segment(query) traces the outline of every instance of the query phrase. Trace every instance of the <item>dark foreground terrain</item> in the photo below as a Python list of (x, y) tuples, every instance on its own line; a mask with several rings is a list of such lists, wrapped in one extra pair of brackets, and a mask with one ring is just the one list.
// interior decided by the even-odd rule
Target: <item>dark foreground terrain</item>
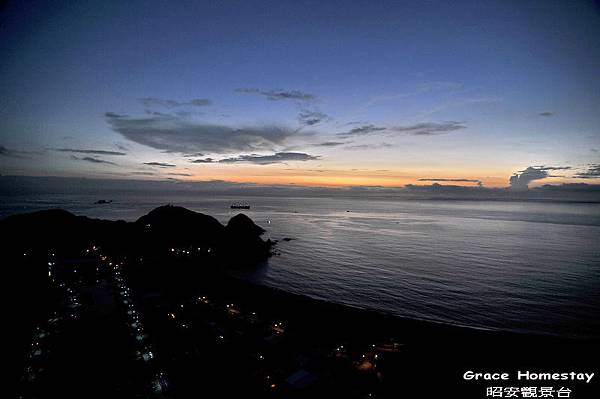
[[(237, 280), (226, 272), (232, 268), (249, 267), (268, 258), (274, 244), (261, 238), (263, 230), (243, 215), (237, 215), (224, 227), (215, 218), (170, 206), (158, 208), (133, 223), (93, 220), (57, 210), (11, 217), (0, 222), (2, 235), (9, 309), (2, 321), (10, 335), (7, 339), (11, 397), (36, 398), (199, 398), (249, 397), (302, 398), (549, 397), (598, 398), (598, 375), (589, 382), (567, 380), (517, 381), (518, 370), (539, 373), (585, 372), (598, 374), (599, 342), (588, 339), (565, 339), (553, 336), (533, 336), (468, 329), (402, 319), (367, 311), (321, 302)], [(465, 381), (462, 376), (466, 371), (510, 373), (509, 381)]]

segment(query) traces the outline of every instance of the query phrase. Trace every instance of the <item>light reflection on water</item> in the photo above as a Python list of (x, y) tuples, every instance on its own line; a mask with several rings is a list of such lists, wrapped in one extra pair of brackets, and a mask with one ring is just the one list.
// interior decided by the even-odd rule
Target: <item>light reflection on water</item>
[[(250, 201), (253, 209), (244, 212), (269, 231), (266, 235), (274, 239), (294, 238), (278, 245), (279, 255), (244, 277), (260, 283), (317, 298), (380, 310), (407, 317), (485, 328), (553, 333), (572, 336), (599, 336), (600, 324), (596, 316), (600, 307), (600, 204), (481, 201), (421, 201), (254, 197)], [(111, 197), (115, 203), (95, 206), (93, 196), (44, 196), (38, 200), (13, 197), (0, 203), (0, 215), (54, 207), (61, 207), (87, 216), (133, 220), (160, 204), (171, 203), (213, 215), (224, 223), (234, 214), (228, 206), (240, 198), (159, 197), (123, 194)]]

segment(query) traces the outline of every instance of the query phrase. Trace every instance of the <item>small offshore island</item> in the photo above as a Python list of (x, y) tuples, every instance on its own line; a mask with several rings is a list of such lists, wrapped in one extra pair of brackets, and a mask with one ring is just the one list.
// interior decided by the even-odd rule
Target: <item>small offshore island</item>
[[(229, 271), (266, 261), (272, 254), (275, 243), (260, 237), (266, 231), (242, 213), (232, 217), (225, 226), (212, 217), (171, 205), (159, 207), (134, 222), (100, 220), (74, 215), (61, 209), (12, 216), (0, 221), (7, 280), (13, 307), (4, 322), (14, 332), (9, 355), (14, 370), (9, 379), (15, 382), (15, 398), (145, 398), (228, 397), (303, 398), (445, 397), (453, 393), (485, 398), (486, 387), (500, 384), (463, 379), (466, 370), (513, 372), (518, 369), (552, 372), (573, 366), (591, 373), (597, 365), (599, 342), (545, 336), (536, 336), (470, 329), (405, 319), (316, 300), (249, 283), (231, 276)], [(554, 389), (572, 389), (574, 397), (583, 398), (598, 388), (596, 380), (584, 385), (561, 382)]]

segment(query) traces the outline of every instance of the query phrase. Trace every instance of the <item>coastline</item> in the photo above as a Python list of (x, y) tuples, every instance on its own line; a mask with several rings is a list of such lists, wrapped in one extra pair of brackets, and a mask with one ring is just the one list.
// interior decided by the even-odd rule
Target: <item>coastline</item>
[[(581, 339), (470, 328), (412, 319), (320, 300), (243, 280), (229, 274), (233, 267), (250, 267), (244, 257), (266, 256), (267, 242), (257, 240), (262, 230), (249, 219), (240, 218), (224, 227), (211, 218), (179, 208), (162, 207), (133, 224), (92, 220), (55, 211), (13, 220), (28, 240), (40, 244), (38, 250), (24, 251), (18, 246), (7, 248), (8, 259), (25, 268), (10, 269), (19, 275), (15, 280), (17, 313), (29, 315), (26, 323), (18, 324), (15, 351), (28, 351), (27, 337), (35, 336), (31, 358), (40, 366), (35, 372), (27, 365), (24, 382), (31, 392), (60, 392), (65, 383), (74, 398), (88, 392), (87, 381), (98, 383), (101, 375), (110, 382), (95, 394), (99, 397), (114, 396), (121, 390), (150, 397), (184, 397), (193, 392), (214, 392), (226, 397), (251, 393), (261, 397), (396, 397), (399, 391), (419, 398), (426, 386), (426, 396), (441, 397), (450, 393), (471, 397), (481, 397), (491, 382), (464, 380), (464, 372), (505, 372), (514, 374), (523, 369), (540, 373), (567, 372), (592, 372), (596, 370), (600, 347), (598, 339)], [(64, 244), (56, 254), (48, 249), (47, 235), (59, 221), (63, 230), (73, 226), (92, 235), (81, 237), (76, 228), (68, 232), (77, 242), (61, 236), (53, 241)], [(119, 356), (122, 368), (134, 370), (130, 376), (116, 376), (105, 371), (115, 360)], [(589, 384), (572, 386), (581, 398), (597, 389), (596, 380)], [(131, 240), (132, 246), (125, 245), (128, 231), (146, 232), (151, 224), (151, 232)], [(46, 223), (48, 215), (54, 224), (46, 225), (39, 238), (31, 235), (38, 222)], [(176, 226), (184, 225), (186, 234), (174, 238), (169, 232)], [(73, 369), (72, 364), (85, 364), (98, 374)], [(105, 333), (112, 337), (100, 354), (98, 341), (105, 341)], [(45, 376), (48, 368), (56, 373), (37, 383), (38, 375)], [(57, 317), (62, 320), (60, 329), (49, 327)], [(83, 382), (72, 382), (68, 373), (75, 373)], [(200, 242), (187, 242), (192, 231)], [(197, 224), (209, 229), (198, 235)], [(40, 330), (54, 338), (42, 340)], [(21, 235), (14, 233), (11, 239), (18, 243)], [(65, 350), (69, 357), (53, 355)], [(112, 237), (113, 227), (121, 233)]]
[[(211, 284), (203, 289), (217, 296), (227, 296), (240, 301), (248, 301), (264, 306), (269, 306), (279, 313), (294, 311), (300, 313), (303, 308), (319, 308), (321, 313), (327, 313), (342, 318), (363, 320), (365, 324), (375, 323), (386, 326), (389, 332), (399, 334), (412, 340), (423, 341), (428, 339), (434, 335), (442, 335), (448, 339), (470, 340), (496, 340), (512, 342), (519, 341), (541, 341), (548, 344), (574, 344), (581, 343), (600, 344), (600, 339), (592, 337), (566, 337), (550, 333), (546, 334), (539, 333), (489, 329), (469, 326), (459, 326), (432, 320), (412, 319), (373, 309), (369, 309), (313, 298), (309, 296), (290, 292), (277, 288), (259, 284), (229, 274), (225, 272), (218, 271), (210, 275)], [(220, 293), (214, 292), (216, 286)]]
[[(566, 365), (582, 372), (596, 370), (598, 357), (600, 353), (600, 342), (595, 339), (576, 339), (556, 336), (476, 329), (408, 319), (371, 310), (367, 310), (323, 301), (256, 284), (226, 275), (221, 271), (213, 271), (204, 276), (203, 282), (191, 290), (181, 290), (161, 296), (161, 301), (169, 303), (174, 310), (181, 306), (187, 308), (198, 297), (208, 297), (211, 302), (223, 305), (230, 302), (237, 308), (258, 310), (272, 320), (283, 320), (296, 337), (300, 337), (304, 345), (318, 347), (328, 346), (332, 348), (340, 343), (353, 348), (366, 348), (372, 343), (393, 343), (401, 346), (400, 361), (382, 372), (385, 382), (379, 394), (383, 397), (393, 397), (399, 390), (416, 395), (434, 379), (438, 385), (428, 388), (430, 395), (443, 395), (452, 392), (456, 394), (480, 396), (490, 382), (486, 381), (465, 381), (461, 376), (466, 372), (472, 370), (491, 372), (497, 370), (516, 374), (519, 370), (562, 371)], [(586, 397), (586, 393), (593, 392), (597, 385), (595, 381), (590, 385), (577, 387), (578, 397)], [(355, 349), (351, 364), (361, 349)]]

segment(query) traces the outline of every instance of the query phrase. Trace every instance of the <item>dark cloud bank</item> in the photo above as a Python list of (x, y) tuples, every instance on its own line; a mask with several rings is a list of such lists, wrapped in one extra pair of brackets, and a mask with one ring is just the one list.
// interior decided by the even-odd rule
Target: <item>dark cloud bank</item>
[(125, 138), (134, 142), (163, 151), (187, 154), (196, 152), (203, 153), (225, 154), (245, 152), (262, 152), (276, 149), (296, 140), (303, 139), (313, 134), (309, 132), (299, 132), (295, 129), (279, 126), (272, 126), (268, 125), (249, 127), (235, 127), (223, 125), (211, 124), (193, 123), (176, 115), (154, 115), (143, 117), (134, 117), (108, 112), (105, 117), (111, 128)]
[(540, 180), (549, 177), (556, 177), (549, 172), (563, 170), (569, 170), (573, 168), (566, 166), (530, 166), (523, 170), (518, 172), (511, 176), (509, 180), (510, 188), (516, 190), (527, 190), (530, 183), (536, 180)]

